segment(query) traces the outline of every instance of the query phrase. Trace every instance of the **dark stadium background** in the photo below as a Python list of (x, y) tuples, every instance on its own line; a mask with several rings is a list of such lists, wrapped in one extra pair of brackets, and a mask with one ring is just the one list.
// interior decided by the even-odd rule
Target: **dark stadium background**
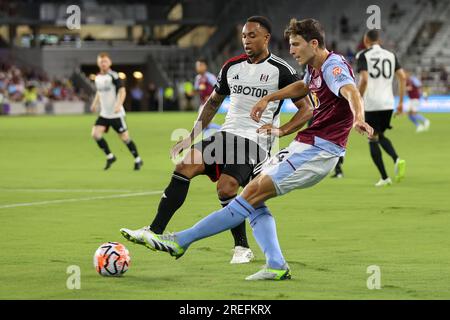
[[(0, 0), (0, 79), (1, 111), (5, 114), (20, 114), (24, 112), (22, 97), (28, 85), (36, 86), (39, 92), (38, 113), (74, 113), (85, 112), (84, 101), (88, 104), (94, 93), (92, 79), (97, 71), (95, 57), (97, 53), (105, 51), (111, 54), (116, 72), (120, 72), (126, 83), (128, 93), (125, 106), (128, 111), (185, 110), (184, 82), (193, 82), (195, 60), (201, 57), (208, 59), (210, 72), (216, 74), (226, 59), (242, 52), (240, 41), (240, 31), (247, 17), (254, 15), (265, 15), (273, 21), (271, 51), (290, 62), (302, 74), (302, 69), (289, 57), (287, 43), (283, 38), (283, 30), (291, 17), (315, 17), (325, 25), (327, 47), (343, 55), (353, 64), (355, 55), (362, 47), (361, 41), (369, 15), (365, 9), (374, 3), (380, 7), (384, 46), (397, 52), (403, 67), (422, 79), (424, 95), (430, 98), (424, 102), (423, 111), (450, 111), (449, 102), (449, 24), (448, 19), (449, 1), (413, 0), (382, 1), (360, 0), (338, 1), (324, 0), (234, 1), (186, 0), (182, 1), (162, 0), (140, 1), (11, 1)], [(69, 30), (66, 25), (68, 5), (79, 5), (81, 16), (81, 29)], [(157, 105), (150, 103), (149, 82), (155, 83), (157, 90)], [(135, 89), (139, 101), (131, 103), (131, 89)], [(143, 78), (137, 79), (132, 76), (134, 71), (141, 71)], [(193, 102), (194, 107), (199, 104), (197, 96)], [(172, 97), (167, 89), (174, 88)]]

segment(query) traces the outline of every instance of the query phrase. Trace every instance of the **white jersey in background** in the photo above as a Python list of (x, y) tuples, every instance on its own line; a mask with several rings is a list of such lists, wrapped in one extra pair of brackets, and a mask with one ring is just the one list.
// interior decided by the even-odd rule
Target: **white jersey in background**
[(376, 44), (369, 48), (360, 52), (356, 55), (357, 63), (357, 72), (368, 71), (368, 82), (366, 90), (363, 97), (365, 106), (365, 111), (371, 111), (394, 110), (393, 80), (395, 73), (401, 67), (395, 54), (383, 48), (380, 45)]
[(247, 55), (243, 54), (227, 61), (222, 68), (219, 74), (215, 89), (219, 95), (230, 95), (230, 106), (225, 121), (220, 130), (240, 136), (256, 142), (259, 146), (267, 151), (270, 151), (272, 139), (266, 135), (257, 133), (256, 130), (265, 124), (272, 124), (277, 127), (279, 126), (279, 114), (283, 100), (270, 102), (262, 115), (260, 122), (258, 123), (251, 119), (250, 112), (254, 105), (263, 97), (299, 80), (296, 70), (283, 60), (275, 55), (271, 54), (264, 60), (255, 64), (251, 63)]
[(100, 117), (109, 119), (118, 118), (125, 116), (125, 111), (122, 105), (120, 112), (114, 113), (115, 105), (119, 88), (124, 87), (123, 83), (116, 72), (110, 70), (104, 74), (98, 73), (95, 79), (95, 85), (100, 99)]

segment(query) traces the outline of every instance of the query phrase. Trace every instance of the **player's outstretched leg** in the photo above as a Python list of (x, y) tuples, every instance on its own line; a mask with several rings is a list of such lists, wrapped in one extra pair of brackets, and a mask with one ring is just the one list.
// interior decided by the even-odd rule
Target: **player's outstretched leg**
[(160, 251), (165, 251), (171, 253), (173, 255), (166, 247), (170, 247), (175, 253), (185, 252), (192, 243), (201, 239), (212, 236), (216, 234), (232, 228), (245, 221), (255, 209), (242, 198), (238, 197), (227, 206), (205, 217), (192, 227), (183, 231), (172, 234), (168, 238), (163, 235), (147, 233), (143, 236), (148, 247)]
[(255, 214), (251, 216), (250, 221), (254, 236), (261, 249), (265, 254), (266, 258), (266, 265), (261, 270), (254, 274), (246, 277), (246, 280), (281, 280), (290, 279), (291, 275), (288, 264), (286, 262), (282, 254), (277, 235), (275, 221), (268, 208), (264, 204), (255, 209)]
[(202, 153), (196, 149), (192, 149), (186, 156), (181, 163), (177, 164), (169, 184), (162, 195), (158, 208), (157, 213), (150, 226), (151, 231), (157, 234), (161, 234), (163, 233), (172, 217), (175, 213), (183, 204), (187, 196), (191, 179), (196, 176), (204, 172), (205, 168), (202, 159)]
[[(246, 226), (245, 221), (230, 230), (234, 239), (234, 243), (233, 256), (230, 262), (232, 264), (237, 264), (248, 263), (254, 259), (254, 255), (252, 251), (249, 247), (246, 232)], [(219, 198), (222, 207), (226, 207), (232, 200), (236, 198), (239, 187), (239, 183), (237, 179), (227, 174), (222, 174), (219, 179), (217, 186), (217, 191)]]
[(124, 228), (120, 229), (120, 231), (125, 238), (130, 241), (138, 244), (145, 245), (144, 237), (144, 233), (162, 234), (174, 214), (182, 205), (186, 199), (190, 183), (190, 179), (204, 171), (204, 165), (196, 163), (201, 163), (202, 155), (198, 150), (194, 149), (185, 157), (182, 163), (177, 165), (170, 182), (162, 196), (158, 207), (158, 211), (152, 223), (148, 226), (135, 230)]

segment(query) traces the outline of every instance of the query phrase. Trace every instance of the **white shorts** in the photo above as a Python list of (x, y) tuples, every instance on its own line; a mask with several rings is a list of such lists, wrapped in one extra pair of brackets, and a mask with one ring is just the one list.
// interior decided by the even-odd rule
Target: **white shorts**
[(335, 144), (315, 136), (315, 141), (314, 145), (302, 143), (295, 140), (286, 148), (281, 150), (267, 161), (263, 166), (262, 173), (271, 177), (278, 195), (283, 195), (295, 189), (299, 189), (311, 187), (319, 182), (328, 175), (330, 171), (334, 169), (340, 157), (345, 154), (345, 149)]
[(414, 112), (418, 112), (420, 104), (420, 100), (418, 99), (410, 99), (408, 106), (408, 110), (406, 111)]

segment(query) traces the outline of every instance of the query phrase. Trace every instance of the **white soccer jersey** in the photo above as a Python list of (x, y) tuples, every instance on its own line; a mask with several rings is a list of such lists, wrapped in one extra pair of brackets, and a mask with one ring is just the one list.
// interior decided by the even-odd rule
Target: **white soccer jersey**
[(247, 55), (243, 54), (227, 61), (222, 68), (219, 74), (215, 89), (218, 94), (230, 96), (230, 106), (224, 123), (221, 128), (221, 131), (225, 131), (248, 139), (256, 142), (261, 147), (269, 152), (274, 139), (263, 134), (259, 134), (255, 131), (263, 125), (272, 123), (275, 126), (279, 127), (279, 114), (283, 100), (270, 102), (263, 114), (259, 123), (251, 119), (250, 112), (253, 107), (261, 98), (278, 90), (298, 80), (299, 80), (296, 70), (279, 57), (271, 54), (264, 60), (255, 64), (251, 63)]
[(122, 105), (120, 112), (114, 114), (114, 109), (117, 97), (117, 93), (120, 87), (124, 87), (123, 83), (116, 72), (111, 70), (104, 74), (98, 73), (95, 79), (95, 84), (100, 100), (100, 116), (107, 119), (119, 118), (125, 116), (125, 111)]
[(401, 67), (395, 54), (387, 50), (376, 44), (369, 48), (360, 52), (356, 55), (357, 63), (357, 72), (368, 71), (368, 82), (366, 90), (364, 94), (365, 111), (371, 111), (394, 110), (393, 80), (395, 73)]

